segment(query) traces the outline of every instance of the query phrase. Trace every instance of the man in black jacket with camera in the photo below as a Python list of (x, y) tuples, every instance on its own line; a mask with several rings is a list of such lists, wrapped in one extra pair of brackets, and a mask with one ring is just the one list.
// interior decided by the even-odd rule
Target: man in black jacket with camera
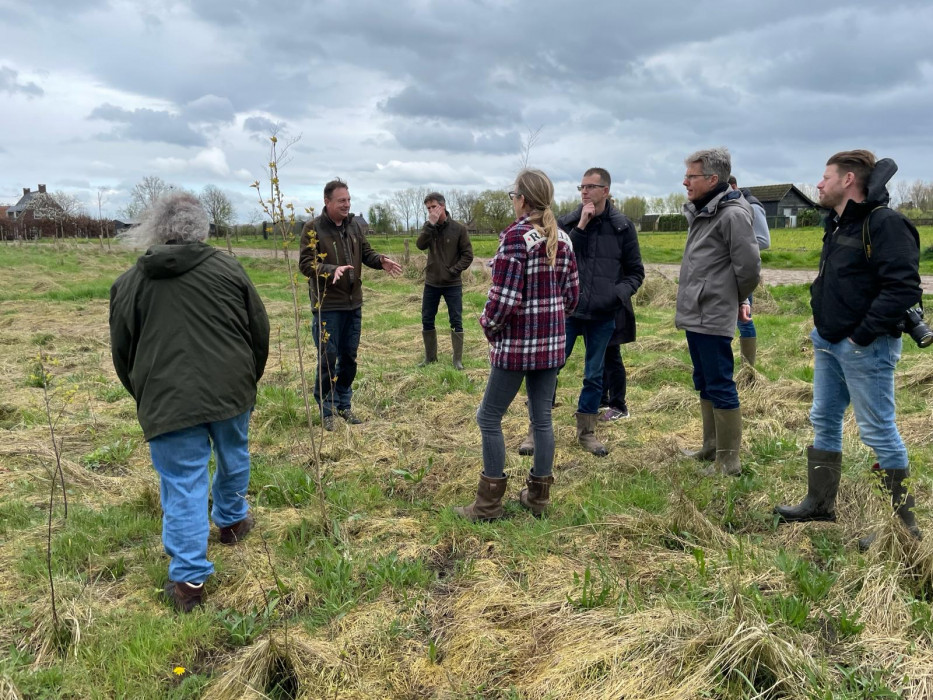
[[(830, 158), (818, 187), (820, 202), (828, 211), (818, 276), (810, 288), (815, 327), (811, 335), (814, 351), (813, 401), (810, 416), (814, 431), (814, 444), (808, 448), (808, 494), (798, 506), (776, 506), (775, 511), (783, 522), (835, 520), (834, 504), (841, 476), (843, 416), (850, 401), (862, 441), (874, 450), (878, 460), (874, 467), (897, 515), (915, 538), (922, 537), (913, 512), (914, 498), (905, 482), (909, 475), (907, 451), (895, 424), (894, 370), (900, 355), (905, 315), (922, 300), (919, 271), (919, 233), (905, 217), (885, 207), (889, 198), (885, 185), (897, 166), (887, 158), (878, 162), (869, 150), (840, 151)], [(873, 535), (859, 541), (863, 549), (872, 543)]]

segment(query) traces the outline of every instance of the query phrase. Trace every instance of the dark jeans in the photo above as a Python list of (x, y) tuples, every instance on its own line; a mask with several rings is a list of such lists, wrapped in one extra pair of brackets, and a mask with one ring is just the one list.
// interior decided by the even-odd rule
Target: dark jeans
[(462, 317), (462, 286), (438, 287), (425, 284), (422, 301), (422, 323), (424, 331), (435, 330), (435, 318), (438, 311), (440, 299), (444, 298), (447, 308), (449, 321), (451, 329), (456, 332), (463, 332)]
[(568, 360), (578, 337), (583, 336), (585, 348), (584, 376), (583, 387), (580, 394), (577, 411), (582, 414), (597, 414), (602, 396), (603, 377), (606, 349), (615, 329), (614, 318), (603, 321), (578, 319), (570, 316), (566, 321), (566, 355)]
[[(322, 311), (313, 314), (312, 329), (313, 340), (318, 350), (318, 365), (314, 388), (314, 396), (325, 416), (331, 416), (337, 410), (345, 410), (351, 408), (352, 386), (357, 370), (357, 352), (360, 340), (361, 326), (361, 309), (344, 311)], [(320, 324), (323, 323), (326, 341), (323, 353), (319, 344)]]
[(734, 409), (740, 407), (738, 393), (733, 379), (734, 361), (731, 343), (732, 339), (728, 337), (705, 334), (687, 331), (686, 336), (693, 367), (693, 378), (695, 389), (700, 392), (700, 398), (711, 401), (715, 409)]
[(606, 350), (603, 377), (603, 397), (601, 403), (611, 408), (622, 411), (627, 411), (626, 397), (627, 385), (626, 371), (621, 354), (621, 345), (609, 345)]
[(559, 368), (531, 371), (511, 371), (493, 367), (490, 372), (483, 398), (476, 415), (482, 438), (483, 472), (489, 478), (501, 478), (504, 474), (506, 451), (501, 425), (502, 417), (517, 394), (524, 379), (529, 400), (528, 405), (529, 417), (534, 433), (534, 452), (532, 473), (539, 477), (546, 477), (552, 474), (555, 445), (551, 415), (552, 398), (556, 385)]

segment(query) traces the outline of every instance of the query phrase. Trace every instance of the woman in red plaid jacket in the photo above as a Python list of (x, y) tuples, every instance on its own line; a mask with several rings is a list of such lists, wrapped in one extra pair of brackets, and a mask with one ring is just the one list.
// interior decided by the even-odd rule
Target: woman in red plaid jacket
[(477, 416), (482, 438), (483, 467), (475, 501), (470, 506), (455, 508), (456, 513), (471, 520), (490, 520), (500, 517), (508, 476), (504, 472), (506, 453), (500, 421), (525, 380), (529, 400), (528, 409), (535, 436), (534, 462), (519, 499), (523, 506), (539, 516), (548, 505), (554, 452), (554, 442), (551, 409), (558, 371), (565, 362), (565, 317), (576, 307), (578, 300), (578, 275), (570, 238), (559, 229), (550, 206), (553, 196), (553, 184), (540, 170), (523, 170), (518, 176), (510, 196), (517, 219), (500, 235), (500, 246), (492, 262), (492, 284), (480, 323), (490, 344), (491, 371)]

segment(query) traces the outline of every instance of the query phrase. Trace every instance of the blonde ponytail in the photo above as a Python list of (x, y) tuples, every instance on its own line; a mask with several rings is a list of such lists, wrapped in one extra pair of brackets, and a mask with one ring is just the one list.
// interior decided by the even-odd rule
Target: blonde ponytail
[(527, 169), (520, 172), (516, 180), (516, 190), (522, 193), (531, 209), (529, 213), (529, 221), (538, 233), (546, 237), (546, 248), (549, 266), (555, 266), (558, 241), (558, 228), (556, 219), (550, 207), (550, 203), (553, 198), (553, 186), (546, 174), (539, 170)]

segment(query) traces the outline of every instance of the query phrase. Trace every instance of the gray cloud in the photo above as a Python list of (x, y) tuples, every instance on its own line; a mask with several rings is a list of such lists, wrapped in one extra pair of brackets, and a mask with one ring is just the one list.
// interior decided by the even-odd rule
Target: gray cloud
[(243, 127), (245, 131), (257, 134), (267, 135), (272, 133), (278, 129), (285, 129), (285, 123), (278, 123), (265, 117), (255, 116), (244, 120)]
[(388, 114), (396, 116), (456, 122), (475, 123), (514, 123), (518, 117), (517, 110), (498, 106), (490, 100), (484, 100), (471, 95), (461, 95), (455, 90), (427, 90), (418, 86), (411, 85), (382, 103), (379, 107)]
[(192, 129), (185, 119), (165, 111), (146, 109), (128, 110), (108, 103), (97, 107), (89, 114), (89, 119), (97, 119), (117, 123), (112, 132), (102, 137), (108, 139), (148, 141), (169, 143), (181, 146), (206, 146), (206, 138)]
[(18, 72), (8, 67), (0, 67), (0, 92), (6, 92), (13, 95), (18, 94), (22, 94), (28, 97), (42, 97), (44, 93), (43, 89), (33, 82), (29, 82), (21, 83), (18, 78)]

